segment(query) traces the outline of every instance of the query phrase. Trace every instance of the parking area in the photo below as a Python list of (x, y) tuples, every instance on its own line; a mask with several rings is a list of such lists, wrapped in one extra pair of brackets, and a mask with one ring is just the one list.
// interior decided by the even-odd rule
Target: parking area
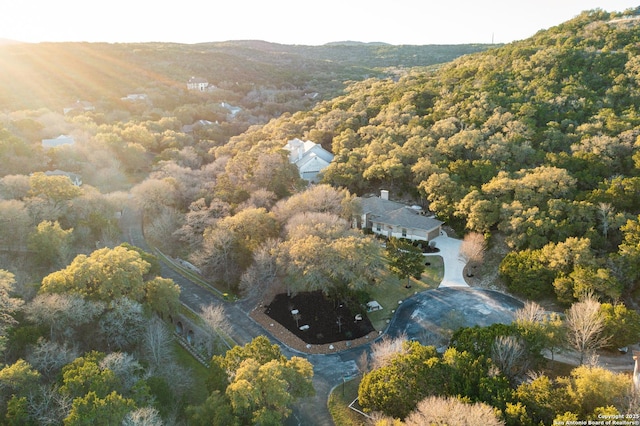
[(487, 326), (496, 323), (511, 323), (514, 318), (515, 312), (523, 306), (522, 302), (504, 294), (491, 290), (462, 287), (442, 287), (423, 292), (416, 295), (400, 304), (393, 320), (389, 325), (388, 334), (393, 337), (405, 334), (407, 338), (417, 340), (424, 344), (433, 344), (452, 330), (462, 327), (467, 327), (476, 325)]

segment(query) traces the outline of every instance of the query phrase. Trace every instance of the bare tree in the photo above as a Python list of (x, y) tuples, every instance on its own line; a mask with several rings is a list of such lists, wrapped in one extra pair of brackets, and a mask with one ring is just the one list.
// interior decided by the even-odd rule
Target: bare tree
[(509, 335), (510, 336), (497, 336), (492, 346), (492, 359), (501, 372), (512, 381), (519, 376), (525, 373), (529, 366), (526, 348), (524, 343), (518, 337)]
[(209, 355), (213, 354), (215, 344), (221, 340), (220, 333), (225, 333), (229, 330), (230, 326), (225, 313), (224, 307), (221, 305), (216, 305), (210, 304), (201, 307), (200, 317), (201, 317), (204, 323), (204, 327), (208, 336), (207, 348)]
[(393, 356), (404, 351), (404, 342), (407, 341), (407, 336), (403, 334), (395, 338), (390, 338), (386, 335), (379, 341), (371, 345), (371, 360), (370, 365), (371, 371), (385, 366)]
[(149, 407), (143, 407), (129, 413), (122, 422), (122, 426), (161, 426), (164, 424), (161, 418), (159, 412), (155, 408)]
[(108, 347), (117, 350), (122, 350), (133, 347), (139, 343), (140, 339), (144, 332), (146, 320), (144, 316), (144, 310), (141, 304), (125, 297), (121, 297), (111, 303), (112, 308), (103, 315), (99, 322), (99, 329)]
[(369, 362), (369, 356), (367, 352), (363, 351), (360, 356), (356, 359), (356, 364), (359, 371), (362, 375), (363, 375), (370, 371)]
[(103, 369), (108, 369), (112, 371), (119, 380), (124, 392), (129, 392), (134, 385), (140, 380), (144, 371), (143, 367), (133, 355), (122, 352), (113, 352), (106, 355), (100, 362), (100, 367)]
[(66, 344), (61, 344), (40, 338), (35, 346), (31, 350), (27, 356), (27, 361), (45, 377), (51, 379), (58, 373), (63, 366), (69, 363), (79, 356), (77, 348), (70, 347)]
[(31, 418), (39, 425), (59, 425), (63, 423), (64, 418), (68, 415), (72, 405), (72, 399), (69, 395), (59, 392), (58, 385), (42, 385), (34, 392), (30, 392), (27, 397), (27, 409)]
[(472, 232), (464, 236), (460, 249), (460, 254), (464, 259), (468, 263), (473, 267), (474, 267), (482, 263), (487, 246), (487, 243), (484, 235), (476, 232)]
[(611, 217), (614, 211), (614, 209), (610, 203), (602, 202), (598, 204), (598, 212), (600, 216), (603, 236), (607, 240)]
[(590, 355), (600, 348), (606, 345), (609, 338), (608, 336), (603, 336), (604, 326), (604, 320), (600, 313), (600, 307), (601, 305), (593, 295), (589, 294), (582, 298), (579, 302), (574, 303), (566, 313), (567, 338), (567, 342), (570, 347), (580, 353), (580, 365), (584, 362), (586, 355)]
[(538, 323), (543, 321), (545, 317), (545, 311), (540, 305), (535, 302), (527, 301), (522, 308), (518, 309), (515, 314), (515, 319), (516, 323)]
[(142, 337), (142, 345), (144, 357), (149, 363), (152, 369), (162, 370), (165, 365), (170, 364), (173, 358), (173, 354), (171, 344), (173, 337), (163, 322), (157, 318), (155, 318), (148, 323)]
[(242, 274), (240, 281), (240, 288), (246, 295), (262, 293), (273, 284), (279, 272), (277, 258), (280, 241), (276, 239), (269, 239), (258, 248), (253, 255), (254, 261), (250, 267)]
[(437, 425), (461, 426), (472, 425), (495, 426), (505, 425), (502, 421), (498, 419), (494, 410), (491, 406), (483, 403), (467, 404), (454, 397), (442, 398), (444, 397), (431, 396), (419, 402), (416, 408), (405, 420), (405, 425), (410, 426)]
[(70, 337), (76, 328), (92, 321), (104, 311), (105, 306), (104, 302), (89, 301), (77, 295), (51, 293), (45, 294), (39, 295), (25, 306), (25, 311), (29, 319), (37, 324), (49, 326), (50, 330), (50, 340), (54, 341), (61, 336)]
[(11, 297), (10, 294), (15, 284), (15, 276), (11, 273), (5, 270), (0, 269), (0, 352), (2, 351), (5, 332), (6, 328), (17, 322), (12, 315), (21, 306), (22, 302), (21, 300)]

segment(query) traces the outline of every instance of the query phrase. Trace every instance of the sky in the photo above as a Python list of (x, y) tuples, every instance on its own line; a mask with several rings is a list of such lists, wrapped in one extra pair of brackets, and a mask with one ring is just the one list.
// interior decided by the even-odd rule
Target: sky
[(609, 11), (622, 11), (640, 5), (638, 0), (346, 0), (303, 1), (299, 0), (183, 0), (179, 1), (135, 0), (0, 0), (0, 38), (26, 42), (65, 41), (110, 42), (159, 42), (194, 43), (236, 40), (261, 40), (284, 44), (317, 45), (338, 41), (383, 42), (394, 44), (415, 44), (505, 43), (530, 37), (539, 30), (554, 26), (574, 17), (584, 10), (599, 8)]

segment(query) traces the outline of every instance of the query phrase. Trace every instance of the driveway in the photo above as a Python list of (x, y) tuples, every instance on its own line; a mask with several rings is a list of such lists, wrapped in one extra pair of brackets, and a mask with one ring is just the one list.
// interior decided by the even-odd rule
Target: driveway
[(442, 256), (444, 265), (444, 277), (438, 288), (449, 287), (469, 287), (464, 279), (463, 274), (465, 263), (460, 254), (460, 248), (462, 244), (461, 240), (448, 237), (444, 231), (441, 231), (441, 235), (432, 240), (440, 251), (435, 253), (428, 253), (424, 256)]
[(446, 287), (427, 291), (420, 293), (405, 301), (399, 306), (387, 332), (392, 338), (405, 334), (407, 338), (419, 341), (423, 344), (436, 344), (442, 341), (442, 336), (460, 327), (487, 326), (496, 323), (510, 324), (514, 319), (515, 311), (523, 307), (523, 303), (516, 299), (499, 292), (483, 289), (456, 287)]

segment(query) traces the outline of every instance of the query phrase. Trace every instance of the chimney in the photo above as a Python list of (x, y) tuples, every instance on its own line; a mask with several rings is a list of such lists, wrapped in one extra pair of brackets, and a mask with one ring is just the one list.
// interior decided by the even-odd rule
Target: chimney
[(387, 190), (381, 190), (380, 198), (384, 200), (389, 200), (389, 191)]

